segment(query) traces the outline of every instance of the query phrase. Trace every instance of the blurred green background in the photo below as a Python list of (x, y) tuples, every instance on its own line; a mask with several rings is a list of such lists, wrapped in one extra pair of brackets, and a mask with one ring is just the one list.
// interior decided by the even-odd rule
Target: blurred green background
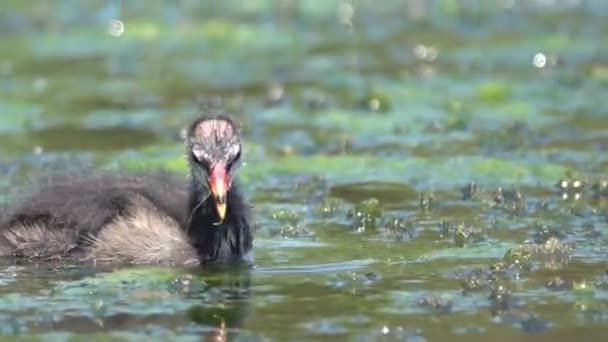
[(246, 162), (239, 175), (256, 212), (256, 270), (180, 270), (121, 267), (113, 270), (93, 270), (78, 265), (4, 266), (0, 274), (0, 332), (8, 339), (140, 339), (193, 340), (224, 337), (239, 340), (350, 340), (361, 341), (512, 340), (602, 340), (608, 315), (607, 234), (608, 111), (605, 102), (608, 86), (608, 2), (597, 0), (565, 0), (225, 1), (1, 1), (0, 8), (0, 184), (6, 203), (19, 191), (19, 185), (46, 172), (91, 165), (109, 169), (166, 168), (186, 175), (181, 137), (184, 126), (207, 106), (222, 106), (242, 123)]

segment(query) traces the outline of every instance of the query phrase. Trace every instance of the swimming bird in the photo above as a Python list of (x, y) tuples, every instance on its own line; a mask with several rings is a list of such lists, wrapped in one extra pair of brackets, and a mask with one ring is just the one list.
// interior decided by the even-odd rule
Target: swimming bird
[(53, 260), (71, 258), (101, 262), (143, 264), (198, 265), (213, 262), (250, 260), (253, 238), (253, 226), (249, 206), (239, 191), (235, 176), (242, 157), (241, 137), (236, 123), (226, 114), (201, 116), (188, 126), (185, 141), (190, 176), (188, 181), (164, 171), (153, 171), (132, 173), (90, 172), (49, 177), (22, 194), (0, 213), (0, 256), (29, 260)]

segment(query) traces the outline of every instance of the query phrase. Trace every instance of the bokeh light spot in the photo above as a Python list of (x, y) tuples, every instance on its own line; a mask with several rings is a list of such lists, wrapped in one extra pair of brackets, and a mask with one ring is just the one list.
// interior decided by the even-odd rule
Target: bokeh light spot
[(108, 25), (108, 33), (113, 36), (117, 37), (121, 36), (124, 32), (125, 28), (124, 24), (121, 20), (117, 19), (112, 19)]

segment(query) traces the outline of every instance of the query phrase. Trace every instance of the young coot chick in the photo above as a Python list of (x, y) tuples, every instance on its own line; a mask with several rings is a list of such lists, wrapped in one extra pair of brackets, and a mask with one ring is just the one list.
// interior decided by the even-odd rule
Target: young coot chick
[(189, 183), (163, 172), (128, 174), (90, 173), (86, 175), (53, 177), (41, 183), (31, 192), (22, 197), (6, 208), (0, 218), (0, 255), (29, 259), (58, 259), (68, 257), (90, 259), (102, 262), (193, 265), (216, 261), (236, 261), (248, 258), (252, 247), (253, 229), (248, 206), (239, 192), (233, 178), (241, 157), (241, 141), (237, 127), (228, 116), (201, 116), (189, 126), (186, 139), (186, 149), (190, 172)]

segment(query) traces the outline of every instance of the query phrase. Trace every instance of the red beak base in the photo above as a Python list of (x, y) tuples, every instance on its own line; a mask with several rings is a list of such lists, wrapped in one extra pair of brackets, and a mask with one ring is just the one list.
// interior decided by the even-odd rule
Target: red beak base
[(211, 166), (209, 176), (209, 187), (215, 202), (217, 213), (221, 223), (224, 219), (226, 214), (227, 195), (229, 184), (229, 177), (225, 163), (218, 163)]

